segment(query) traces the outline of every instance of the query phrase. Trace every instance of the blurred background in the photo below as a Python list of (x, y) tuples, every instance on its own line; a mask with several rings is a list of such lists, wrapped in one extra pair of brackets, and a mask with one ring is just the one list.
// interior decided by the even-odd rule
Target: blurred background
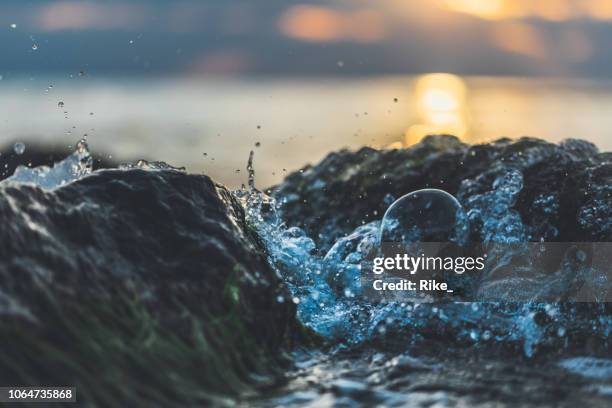
[(603, 150), (612, 149), (612, 0), (323, 0), (310, 2), (290, 0), (229, 1), (225, 0), (122, 0), (88, 1), (2, 0), (0, 8), (0, 142), (69, 147), (86, 134), (92, 149), (120, 161), (141, 158), (162, 160), (193, 172), (204, 172), (234, 187), (246, 182), (245, 166), (250, 150), (254, 150), (258, 188), (278, 183), (287, 172), (319, 160), (328, 152), (343, 147), (399, 147), (415, 143), (428, 133), (451, 133), (471, 142), (527, 135), (556, 141), (571, 137), (591, 140)]

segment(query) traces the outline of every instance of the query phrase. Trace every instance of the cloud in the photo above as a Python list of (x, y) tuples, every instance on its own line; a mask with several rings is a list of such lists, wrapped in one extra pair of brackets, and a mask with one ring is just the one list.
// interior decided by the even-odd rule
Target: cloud
[(327, 7), (307, 5), (297, 5), (291, 7), (282, 14), (278, 23), (281, 32), (288, 37), (308, 42), (327, 42), (350, 41), (361, 43), (371, 43), (381, 41), (386, 35), (384, 16), (377, 10), (361, 9), (349, 11), (341, 11)]
[(612, 3), (608, 0), (540, 0), (536, 1), (530, 0), (438, 0), (438, 4), (443, 8), (451, 11), (468, 14), (484, 19), (492, 20), (532, 18), (555, 22), (561, 22), (580, 19), (612, 20)]
[(78, 30), (115, 30), (119, 29), (130, 30), (136, 29), (143, 26), (145, 22), (146, 8), (138, 5), (116, 3), (114, 4), (101, 4), (85, 3), (73, 1), (61, 1), (50, 5), (41, 7), (35, 14), (34, 20), (37, 27), (43, 31)]

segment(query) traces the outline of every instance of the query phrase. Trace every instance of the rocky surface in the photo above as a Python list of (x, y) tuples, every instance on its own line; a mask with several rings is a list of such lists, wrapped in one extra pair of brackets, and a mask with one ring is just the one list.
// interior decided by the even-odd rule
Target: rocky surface
[[(468, 210), (470, 198), (492, 190), (494, 181), (506, 172), (517, 170), (521, 177), (518, 196), (511, 207), (517, 211), (526, 227), (526, 238), (533, 241), (544, 239), (551, 241), (612, 241), (612, 153), (599, 153), (592, 143), (571, 139), (555, 145), (532, 137), (517, 140), (501, 139), (489, 144), (468, 145), (451, 136), (430, 136), (411, 148), (395, 150), (378, 150), (363, 148), (355, 152), (345, 150), (329, 154), (322, 162), (289, 175), (283, 183), (273, 188), (273, 194), (281, 204), (282, 213), (288, 225), (302, 226), (325, 252), (340, 236), (348, 234), (360, 225), (381, 218), (389, 204), (403, 195), (422, 188), (439, 188), (457, 196)], [(475, 230), (476, 238), (483, 238), (481, 231)]]
[[(89, 156), (84, 145), (65, 164), (86, 162), (85, 171), (48, 190), (7, 180), (0, 185), (0, 214), (5, 223), (0, 232), (0, 339), (4, 348), (0, 362), (0, 381), (7, 384), (76, 385), (80, 400), (96, 406), (173, 406), (234, 405), (237, 398), (247, 398), (245, 404), (265, 406), (433, 406), (544, 406), (605, 405), (610, 399), (609, 304), (543, 304), (478, 307), (462, 304), (442, 306), (378, 305), (351, 298), (342, 290), (326, 293), (324, 277), (314, 278), (331, 260), (334, 269), (348, 275), (359, 242), (373, 242), (384, 213), (396, 199), (415, 190), (433, 186), (457, 196), (469, 217), (470, 238), (508, 241), (611, 241), (612, 154), (600, 152), (589, 142), (570, 140), (557, 145), (529, 138), (471, 146), (449, 136), (428, 137), (411, 149), (343, 151), (331, 154), (319, 164), (294, 173), (273, 190), (286, 224), (268, 225), (269, 235), (253, 233), (254, 217), (248, 218), (234, 195), (205, 176), (189, 175), (161, 163), (142, 163), (120, 169), (89, 172)], [(286, 387), (278, 387), (282, 372), (288, 369), (284, 353), (305, 330), (295, 319), (296, 302), (302, 323), (319, 322), (341, 337), (328, 336), (325, 351), (309, 350), (304, 358), (297, 352), (297, 370), (288, 370)], [(605, 378), (579, 377), (576, 372), (601, 372)], [(277, 274), (285, 272), (285, 282), (296, 293), (289, 293)], [(341, 241), (337, 240), (363, 224), (369, 224)], [(316, 244), (295, 226), (303, 227)], [(328, 250), (336, 241), (339, 251)], [(258, 390), (269, 389), (265, 399)]]
[(0, 215), (4, 223), (0, 233), (0, 316), (0, 336), (4, 348), (0, 365), (0, 380), (3, 384), (40, 385), (72, 385), (78, 387), (79, 399), (102, 406), (143, 406), (168, 402), (178, 405), (209, 402), (228, 394), (239, 395), (255, 386), (269, 385), (275, 381), (275, 368), (283, 363), (281, 351), (299, 331), (292, 302), (277, 303), (277, 296), (290, 296), (265, 259), (265, 252), (254, 233), (246, 226), (242, 207), (228, 191), (205, 176), (189, 175), (176, 170), (100, 170), (56, 189), (43, 190), (34, 185), (9, 182), (0, 185)]

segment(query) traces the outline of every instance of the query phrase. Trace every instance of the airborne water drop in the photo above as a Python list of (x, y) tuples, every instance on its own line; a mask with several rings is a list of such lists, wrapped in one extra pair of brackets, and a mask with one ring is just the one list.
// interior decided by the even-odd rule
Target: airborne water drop
[(25, 151), (25, 144), (21, 142), (16, 142), (13, 147), (14, 151), (17, 155), (22, 155)]

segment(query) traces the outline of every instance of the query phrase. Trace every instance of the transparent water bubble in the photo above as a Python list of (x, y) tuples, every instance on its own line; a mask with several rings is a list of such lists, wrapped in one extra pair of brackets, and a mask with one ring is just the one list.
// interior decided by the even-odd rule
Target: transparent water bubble
[(436, 189), (425, 189), (410, 193), (396, 200), (386, 211), (381, 224), (379, 242), (397, 242), (401, 243), (422, 242), (446, 242), (450, 241), (459, 244), (463, 244), (467, 242), (469, 231), (469, 225), (466, 214), (457, 199), (445, 191)]
[(35, 51), (38, 50), (39, 47), (38, 44), (34, 43), (31, 48)]
[(10, 23), (10, 27), (13, 29), (16, 29), (17, 28), (17, 24), (13, 23), (11, 25)]
[(26, 148), (24, 143), (20, 142), (16, 142), (13, 147), (14, 151), (17, 155), (20, 155), (24, 153)]

